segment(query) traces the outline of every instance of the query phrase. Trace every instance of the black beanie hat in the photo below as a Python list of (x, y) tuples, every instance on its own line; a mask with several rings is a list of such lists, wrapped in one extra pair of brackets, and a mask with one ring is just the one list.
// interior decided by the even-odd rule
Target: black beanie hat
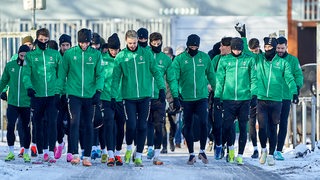
[(66, 42), (71, 44), (70, 45), (70, 47), (72, 43), (71, 42), (71, 36), (70, 36), (66, 34), (62, 34), (59, 39), (59, 46), (61, 46), (61, 44)]
[(218, 42), (214, 44), (212, 49), (214, 53), (219, 54), (222, 52), (220, 50), (221, 42)]
[(231, 50), (241, 50), (242, 52), (243, 48), (243, 42), (241, 38), (237, 37), (233, 38), (232, 37), (231, 44)]
[(101, 43), (101, 39), (99, 34), (98, 33), (94, 33), (93, 32), (92, 37), (91, 43), (94, 44), (100, 44)]
[(260, 44), (258, 39), (257, 38), (254, 38), (250, 39), (248, 43), (248, 47), (251, 49), (254, 49), (260, 47)]
[(78, 42), (91, 42), (91, 30), (84, 28), (78, 31)]
[(277, 42), (276, 38), (265, 37), (264, 40), (264, 44), (266, 45), (270, 45), (275, 48), (276, 48), (277, 44)]
[(139, 30), (138, 28), (137, 34), (139, 39), (144, 38), (144, 39), (148, 39), (148, 30), (144, 28), (140, 28)]
[(112, 34), (110, 37), (109, 37), (107, 42), (108, 44), (108, 48), (115, 49), (120, 49), (120, 41), (118, 36), (117, 33)]
[(230, 46), (231, 44), (232, 37), (223, 37), (221, 40), (221, 44), (224, 46)]
[(18, 54), (21, 52), (29, 52), (30, 50), (29, 46), (26, 45), (22, 45), (19, 47)]
[(195, 34), (191, 34), (190, 36), (189, 34), (186, 44), (188, 46), (195, 46), (199, 47), (200, 43), (200, 37), (199, 36)]
[(278, 44), (287, 44), (287, 39), (284, 37), (282, 36), (278, 38), (277, 39)]

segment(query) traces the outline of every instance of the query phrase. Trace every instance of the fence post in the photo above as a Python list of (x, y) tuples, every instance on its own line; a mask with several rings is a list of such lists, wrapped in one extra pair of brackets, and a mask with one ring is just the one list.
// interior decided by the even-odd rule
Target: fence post
[(315, 147), (315, 140), (316, 136), (315, 138), (316, 122), (315, 124), (316, 118), (316, 98), (317, 97), (313, 96), (311, 98), (311, 141), (312, 151), (314, 151)]
[(297, 144), (297, 119), (296, 104), (292, 104), (292, 124), (293, 138), (292, 142), (293, 144), (293, 148), (295, 148)]
[(305, 144), (306, 144), (307, 128), (307, 112), (306, 101), (304, 97), (302, 100), (302, 143)]

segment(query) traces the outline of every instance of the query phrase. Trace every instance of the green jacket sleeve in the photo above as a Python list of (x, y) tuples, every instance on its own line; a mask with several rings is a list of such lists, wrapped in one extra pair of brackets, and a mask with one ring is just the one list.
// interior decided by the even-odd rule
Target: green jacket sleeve
[(121, 69), (120, 64), (120, 60), (121, 58), (118, 54), (115, 59), (113, 71), (112, 75), (111, 92), (111, 98), (115, 98), (118, 97), (118, 92), (119, 88), (122, 75), (123, 75)]
[(297, 94), (297, 86), (294, 80), (294, 78), (291, 72), (290, 66), (288, 62), (284, 61), (285, 64), (283, 65), (285, 65), (284, 76), (285, 81), (287, 84), (291, 93), (293, 94)]
[(96, 90), (102, 91), (104, 86), (104, 74), (102, 58), (101, 53), (99, 53), (98, 61), (97, 62), (95, 72), (96, 70)]
[(165, 86), (164, 79), (157, 66), (156, 62), (151, 53), (151, 52), (147, 55), (149, 55), (150, 65), (150, 70), (154, 78), (158, 88), (160, 89), (158, 90), (162, 89), (165, 89)]
[(59, 62), (58, 71), (58, 77), (56, 89), (56, 94), (62, 94), (65, 84), (67, 75), (67, 74), (69, 67), (68, 57), (66, 53), (63, 57), (63, 60)]
[(25, 57), (25, 59), (26, 65), (24, 67), (22, 72), (23, 76), (23, 82), (26, 89), (32, 88), (33, 89), (34, 89), (31, 81), (31, 76), (32, 62), (30, 58), (29, 53), (27, 53)]
[(207, 78), (213, 90), (214, 88), (215, 90), (216, 83), (215, 79), (216, 81), (215, 73), (213, 65), (210, 60), (208, 62), (208, 66), (206, 70), (206, 72)]
[(6, 92), (3, 90), (7, 90), (7, 86), (10, 80), (10, 77), (7, 66), (5, 66), (5, 68), (1, 78), (0, 85), (0, 92)]
[(218, 98), (222, 98), (223, 89), (225, 82), (226, 70), (224, 66), (223, 59), (224, 58), (221, 58), (219, 64), (218, 63), (218, 68), (216, 74), (216, 84), (214, 97)]
[(257, 74), (256, 65), (255, 61), (256, 62), (254, 58), (250, 58), (252, 59), (251, 62), (250, 75), (251, 83), (250, 81), (251, 85), (251, 96), (256, 95), (257, 95)]
[(177, 98), (179, 94), (179, 88), (178, 81), (180, 78), (180, 70), (178, 57), (174, 58), (176, 59), (174, 60), (169, 68), (169, 73), (172, 74), (172, 77), (169, 83), (169, 85), (173, 98)]
[(298, 87), (299, 86), (301, 89), (303, 85), (303, 77), (304, 79), (303, 75), (302, 70), (300, 66), (300, 64), (298, 58), (295, 57), (293, 58), (294, 62), (294, 66), (292, 70), (291, 68), (292, 72), (292, 73), (294, 77), (295, 81)]

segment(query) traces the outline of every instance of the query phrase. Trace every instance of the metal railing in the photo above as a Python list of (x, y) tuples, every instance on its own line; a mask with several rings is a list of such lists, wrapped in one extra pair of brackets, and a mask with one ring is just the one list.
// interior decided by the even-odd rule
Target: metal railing
[(292, 0), (292, 12), (293, 18), (294, 20), (307, 21), (315, 21), (320, 20), (320, 1), (318, 0)]
[[(301, 112), (302, 122), (301, 135), (302, 133), (301, 143), (306, 144), (307, 142), (307, 131), (308, 133), (307, 126), (308, 123), (307, 120), (308, 115), (307, 110), (307, 104), (310, 103), (311, 107), (311, 113), (309, 114), (311, 122), (311, 133), (310, 137), (311, 141), (311, 148), (313, 151), (315, 147), (316, 133), (316, 124), (319, 125), (319, 122), (316, 123), (316, 98), (317, 97), (314, 96), (310, 97), (302, 97), (301, 96), (299, 106), (301, 103), (301, 108), (302, 108)], [(298, 134), (297, 129), (297, 106), (296, 104), (292, 104), (291, 115), (292, 119), (291, 124), (292, 128), (289, 127), (288, 130), (289, 129), (287, 137), (288, 137), (292, 134), (292, 141), (293, 147), (294, 149), (297, 145), (297, 138)], [(292, 129), (292, 133), (291, 130), (291, 128)]]

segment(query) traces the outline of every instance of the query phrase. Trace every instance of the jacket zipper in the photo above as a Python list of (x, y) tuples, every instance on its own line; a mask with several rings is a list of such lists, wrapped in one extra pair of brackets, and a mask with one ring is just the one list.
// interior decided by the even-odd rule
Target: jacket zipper
[(193, 71), (194, 75), (193, 73), (194, 77), (194, 80), (193, 78), (194, 84), (194, 98), (196, 98), (196, 90), (197, 86), (196, 81), (196, 70), (194, 58), (193, 59), (193, 67), (194, 73)]
[[(156, 98), (155, 95), (155, 91), (154, 93), (155, 89), (154, 78), (152, 75), (152, 97)], [(156, 53), (154, 53), (154, 59), (156, 63)]]
[(236, 80), (238, 80), (237, 76), (238, 72), (238, 57), (236, 60), (236, 65), (235, 80), (235, 100), (238, 100), (237, 97), (238, 81)]
[(20, 76), (21, 78), (21, 72), (22, 66), (19, 67), (18, 81), (18, 107), (20, 107), (20, 87), (21, 81)]
[(271, 78), (272, 68), (272, 64), (271, 62), (270, 66), (269, 70), (270, 68), (269, 73), (268, 81), (267, 92), (267, 97), (269, 97), (269, 90)]
[(81, 89), (82, 93), (81, 93), (83, 98), (84, 94), (84, 51), (82, 51), (82, 82)]
[(137, 91), (137, 97), (139, 98), (140, 97), (139, 90), (138, 77), (137, 72), (136, 57), (136, 53), (134, 56), (134, 66), (135, 70), (134, 68), (135, 72), (135, 76), (136, 80), (137, 87), (136, 85), (137, 89), (136, 88)]
[(47, 88), (47, 84), (46, 69), (46, 62), (44, 50), (43, 52), (42, 50), (43, 54), (42, 52), (43, 56), (44, 68), (45, 84), (45, 94), (47, 98), (48, 95)]

